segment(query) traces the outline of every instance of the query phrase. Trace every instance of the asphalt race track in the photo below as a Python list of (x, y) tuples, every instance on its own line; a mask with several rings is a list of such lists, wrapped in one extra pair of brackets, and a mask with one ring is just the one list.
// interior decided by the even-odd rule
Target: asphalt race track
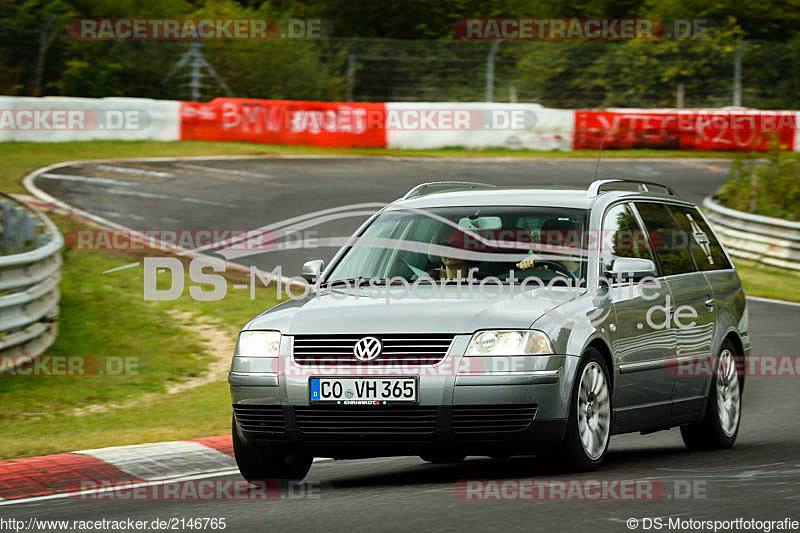
[[(35, 185), (55, 197), (113, 222), (135, 230), (250, 230), (328, 208), (371, 202), (387, 203), (400, 197), (415, 185), (425, 181), (448, 180), (482, 181), (500, 185), (538, 184), (585, 187), (592, 181), (596, 162), (589, 160), (449, 160), (354, 158), (258, 158), (109, 164), (91, 164), (54, 170), (35, 178)], [(652, 181), (661, 180), (676, 187), (681, 194), (694, 200), (700, 200), (724, 180), (729, 163), (722, 161), (617, 161), (602, 162), (600, 177), (636, 178)], [(253, 264), (270, 271), (279, 264), (284, 275), (298, 275), (303, 261), (314, 258), (330, 259), (336, 248), (321, 248), (278, 252), (273, 251), (238, 259), (242, 264)], [(303, 230), (315, 232), (317, 237), (350, 235), (366, 215), (333, 220)]]
[[(605, 468), (592, 474), (563, 474), (534, 459), (494, 460), (476, 457), (455, 465), (428, 465), (416, 457), (320, 462), (313, 466), (307, 480), (322, 484), (317, 498), (282, 498), (269, 502), (239, 501), (181, 502), (48, 500), (0, 507), (0, 515), (60, 519), (166, 519), (172, 517), (226, 517), (229, 531), (377, 532), (382, 531), (627, 531), (628, 518), (654, 517), (709, 520), (800, 518), (800, 426), (797, 415), (800, 392), (798, 377), (750, 377), (745, 387), (742, 427), (735, 448), (722, 452), (690, 453), (684, 448), (678, 430), (613, 438)], [(262, 158), (94, 164), (54, 170), (35, 179), (36, 186), (56, 198), (133, 229), (251, 229), (313, 211), (350, 204), (392, 201), (417, 183), (434, 179), (467, 179), (505, 185), (534, 184), (586, 186), (593, 178), (594, 160), (449, 160), (354, 158)], [(458, 480), (490, 479), (654, 479), (664, 481), (668, 495), (656, 501), (461, 501), (452, 490)], [(672, 185), (684, 196), (698, 201), (723, 182), (729, 163), (711, 160), (605, 160), (601, 168), (600, 177), (637, 177)], [(796, 355), (800, 307), (753, 300), (749, 301), (754, 355)], [(270, 269), (280, 263), (286, 275), (296, 275), (304, 259), (329, 257), (333, 249), (262, 253), (237, 260)], [(364, 218), (339, 219), (319, 229), (320, 235), (346, 235)], [(694, 494), (683, 499), (673, 490), (677, 485), (695, 487)]]

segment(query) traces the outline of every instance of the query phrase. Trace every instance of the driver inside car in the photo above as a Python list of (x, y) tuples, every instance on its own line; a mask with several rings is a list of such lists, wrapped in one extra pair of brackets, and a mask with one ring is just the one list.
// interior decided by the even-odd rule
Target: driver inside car
[[(435, 280), (455, 280), (459, 278), (466, 279), (469, 275), (469, 270), (472, 266), (469, 261), (459, 258), (450, 257), (444, 255), (437, 257), (431, 255), (431, 260), (435, 263), (437, 259), (441, 261), (442, 266), (432, 268), (427, 272), (430, 277)], [(464, 248), (464, 233), (445, 226), (434, 237), (431, 241), (431, 244), (448, 247), (462, 249)]]
[[(539, 241), (541, 246), (546, 247), (562, 247), (569, 246), (576, 236), (576, 232), (580, 231), (580, 227), (571, 220), (562, 218), (555, 218), (545, 221), (541, 228)], [(578, 277), (581, 265), (580, 263), (572, 259), (563, 258), (548, 260), (539, 260), (535, 257), (529, 257), (517, 263), (516, 267), (524, 270), (536, 268), (537, 269), (559, 272), (559, 269), (555, 268), (547, 263), (558, 263), (574, 277)], [(532, 249), (531, 254), (537, 253)]]

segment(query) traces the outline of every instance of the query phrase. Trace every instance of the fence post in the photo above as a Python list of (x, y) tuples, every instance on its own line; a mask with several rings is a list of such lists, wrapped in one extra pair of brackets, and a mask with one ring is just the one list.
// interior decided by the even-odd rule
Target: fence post
[(733, 106), (738, 107), (742, 106), (742, 101), (741, 94), (742, 90), (741, 71), (742, 56), (747, 44), (744, 40), (743, 40), (737, 48), (734, 61), (733, 99)]
[(486, 74), (486, 102), (493, 102), (494, 76), (494, 61), (496, 52), (500, 44), (500, 39), (492, 41), (487, 59)]
[(39, 46), (35, 75), (34, 96), (42, 96), (42, 82), (44, 65), (46, 52), (50, 42), (48, 38), (49, 33), (52, 26), (57, 17), (55, 15), (51, 15), (43, 27), (40, 33)]
[(346, 76), (347, 78), (347, 102), (353, 102), (354, 85), (355, 79), (356, 57), (355, 53), (352, 52), (348, 54), (348, 63)]

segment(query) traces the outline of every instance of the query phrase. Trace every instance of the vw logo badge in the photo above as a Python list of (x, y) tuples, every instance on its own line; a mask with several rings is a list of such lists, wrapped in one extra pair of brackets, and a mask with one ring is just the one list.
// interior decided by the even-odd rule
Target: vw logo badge
[(364, 337), (356, 342), (353, 351), (355, 358), (361, 361), (369, 361), (374, 359), (380, 355), (382, 350), (382, 343), (377, 337)]

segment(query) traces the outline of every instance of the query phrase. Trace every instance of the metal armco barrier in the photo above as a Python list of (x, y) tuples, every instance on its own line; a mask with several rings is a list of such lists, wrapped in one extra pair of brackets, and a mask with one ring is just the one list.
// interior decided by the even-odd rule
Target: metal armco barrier
[(62, 263), (60, 251), (63, 246), (63, 238), (53, 222), (43, 214), (8, 195), (0, 193), (1, 222), (0, 251), (0, 355), (23, 356), (16, 360), (21, 364), (29, 357), (34, 359), (51, 345), (57, 334), (60, 271)]
[(706, 198), (703, 203), (708, 218), (714, 226), (716, 232), (732, 256), (759, 262), (767, 265), (800, 271), (800, 223), (742, 212), (722, 206), (711, 198)]

